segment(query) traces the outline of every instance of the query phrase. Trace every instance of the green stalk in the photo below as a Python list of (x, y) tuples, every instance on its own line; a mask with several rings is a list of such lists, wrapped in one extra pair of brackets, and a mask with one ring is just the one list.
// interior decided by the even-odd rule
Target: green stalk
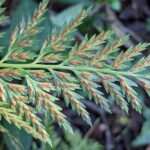
[(4, 63), (0, 63), (0, 68), (10, 68), (27, 69), (44, 69), (48, 70), (55, 69), (62, 70), (79, 71), (86, 71), (95, 73), (99, 73), (110, 74), (116, 76), (122, 75), (123, 76), (127, 76), (135, 78), (141, 78), (150, 79), (150, 76), (146, 75), (144, 76), (141, 74), (134, 73), (127, 71), (120, 71), (112, 70), (105, 68), (107, 69), (101, 69), (93, 68), (89, 66), (65, 66), (61, 64), (59, 65), (53, 65), (37, 64), (32, 64), (34, 63), (26, 64), (12, 64)]

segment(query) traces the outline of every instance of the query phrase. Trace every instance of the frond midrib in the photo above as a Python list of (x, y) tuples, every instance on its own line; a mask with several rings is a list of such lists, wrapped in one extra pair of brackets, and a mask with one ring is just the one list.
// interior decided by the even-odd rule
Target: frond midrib
[(60, 64), (56, 65), (42, 64), (35, 64), (31, 63), (27, 64), (16, 64), (4, 63), (0, 63), (0, 68), (9, 68), (26, 69), (38, 69), (51, 70), (55, 69), (58, 70), (62, 70), (79, 71), (85, 72), (100, 73), (107, 74), (117, 76), (126, 76), (135, 78), (139, 78), (150, 79), (150, 76), (148, 75), (143, 76), (142, 74), (139, 74), (128, 71), (124, 71), (112, 70), (111, 68), (111, 70), (107, 68), (106, 69), (104, 68), (95, 68), (91, 66), (67, 66)]

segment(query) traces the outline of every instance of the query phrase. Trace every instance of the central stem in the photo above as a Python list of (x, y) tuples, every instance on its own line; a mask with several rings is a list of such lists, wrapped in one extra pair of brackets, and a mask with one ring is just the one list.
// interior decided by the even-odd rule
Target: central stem
[(59, 65), (53, 65), (37, 64), (12, 64), (4, 63), (0, 63), (0, 68), (10, 68), (27, 69), (44, 69), (48, 70), (55, 69), (63, 70), (78, 71), (86, 71), (96, 73), (102, 73), (109, 74), (117, 76), (117, 75), (128, 76), (135, 78), (141, 78), (150, 79), (150, 76), (145, 75), (144, 77), (142, 74), (132, 73), (134, 72), (123, 71), (119, 71), (113, 70), (107, 69), (109, 68), (103, 69), (93, 68), (89, 66), (65, 66), (61, 64)]

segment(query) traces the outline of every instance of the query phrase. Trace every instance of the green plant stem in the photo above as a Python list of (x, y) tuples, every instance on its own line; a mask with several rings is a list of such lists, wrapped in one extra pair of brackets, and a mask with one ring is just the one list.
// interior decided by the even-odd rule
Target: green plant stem
[(79, 71), (86, 71), (95, 73), (99, 73), (110, 74), (116, 76), (122, 75), (123, 76), (127, 76), (135, 78), (141, 78), (150, 79), (150, 76), (149, 75), (145, 75), (134, 73), (127, 71), (121, 71), (105, 69), (99, 69), (88, 66), (78, 66), (80, 67), (72, 66), (66, 66), (59, 64), (61, 65), (53, 65), (37, 64), (32, 64), (34, 63), (28, 64), (14, 64), (4, 63), (0, 63), (0, 68), (10, 68), (27, 69), (44, 69), (48, 70), (55, 69), (62, 70)]
[(8, 50), (6, 54), (0, 61), (0, 63), (2, 63), (6, 61), (11, 53), (11, 50)]

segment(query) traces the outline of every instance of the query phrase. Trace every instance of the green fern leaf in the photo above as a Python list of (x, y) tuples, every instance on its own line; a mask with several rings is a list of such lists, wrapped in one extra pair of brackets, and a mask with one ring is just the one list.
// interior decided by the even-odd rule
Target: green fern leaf
[[(39, 51), (31, 51), (31, 47), (34, 46), (35, 41), (34, 37), (40, 32), (43, 32), (39, 25), (43, 20), (47, 5), (49, 0), (43, 0), (39, 7), (35, 12), (31, 20), (27, 21), (23, 20), (16, 28), (12, 34), (10, 39), (8, 51), (3, 57), (0, 62), (0, 114), (4, 118), (10, 123), (14, 123), (19, 128), (23, 128), (24, 130), (40, 140), (51, 144), (50, 135), (46, 132), (45, 128), (37, 114), (43, 111), (45, 116), (50, 115), (53, 119), (57, 121), (60, 126), (72, 133), (72, 129), (67, 117), (63, 113), (63, 108), (60, 107), (57, 102), (63, 99), (66, 104), (66, 106), (71, 105), (72, 109), (78, 113), (87, 123), (91, 125), (91, 121), (86, 107), (83, 103), (83, 99), (87, 98), (90, 100), (94, 100), (99, 107), (111, 113), (111, 103), (105, 95), (105, 93), (109, 94), (119, 107), (128, 112), (129, 103), (136, 111), (141, 112), (141, 107), (136, 90), (137, 86), (142, 86), (150, 96), (150, 75), (147, 69), (150, 65), (149, 60), (149, 56), (143, 57), (139, 60), (135, 59), (137, 55), (138, 57), (142, 56), (142, 52), (150, 45), (146, 43), (137, 45), (137, 46), (129, 48), (127, 51), (119, 53), (121, 46), (127, 41), (128, 36), (123, 37), (115, 40), (111, 43), (108, 39), (113, 38), (114, 33), (110, 31), (104, 32), (99, 35), (95, 35), (90, 38), (86, 35), (82, 42), (72, 45), (72, 41), (73, 37), (71, 33), (79, 26), (88, 14), (88, 10), (84, 10), (69, 23), (64, 25), (62, 29), (58, 32), (55, 29), (50, 36), (45, 39)], [(136, 64), (132, 66), (126, 65), (129, 62), (133, 62)], [(140, 72), (144, 70), (144, 75)], [(2, 8), (0, 12), (4, 12)]]

